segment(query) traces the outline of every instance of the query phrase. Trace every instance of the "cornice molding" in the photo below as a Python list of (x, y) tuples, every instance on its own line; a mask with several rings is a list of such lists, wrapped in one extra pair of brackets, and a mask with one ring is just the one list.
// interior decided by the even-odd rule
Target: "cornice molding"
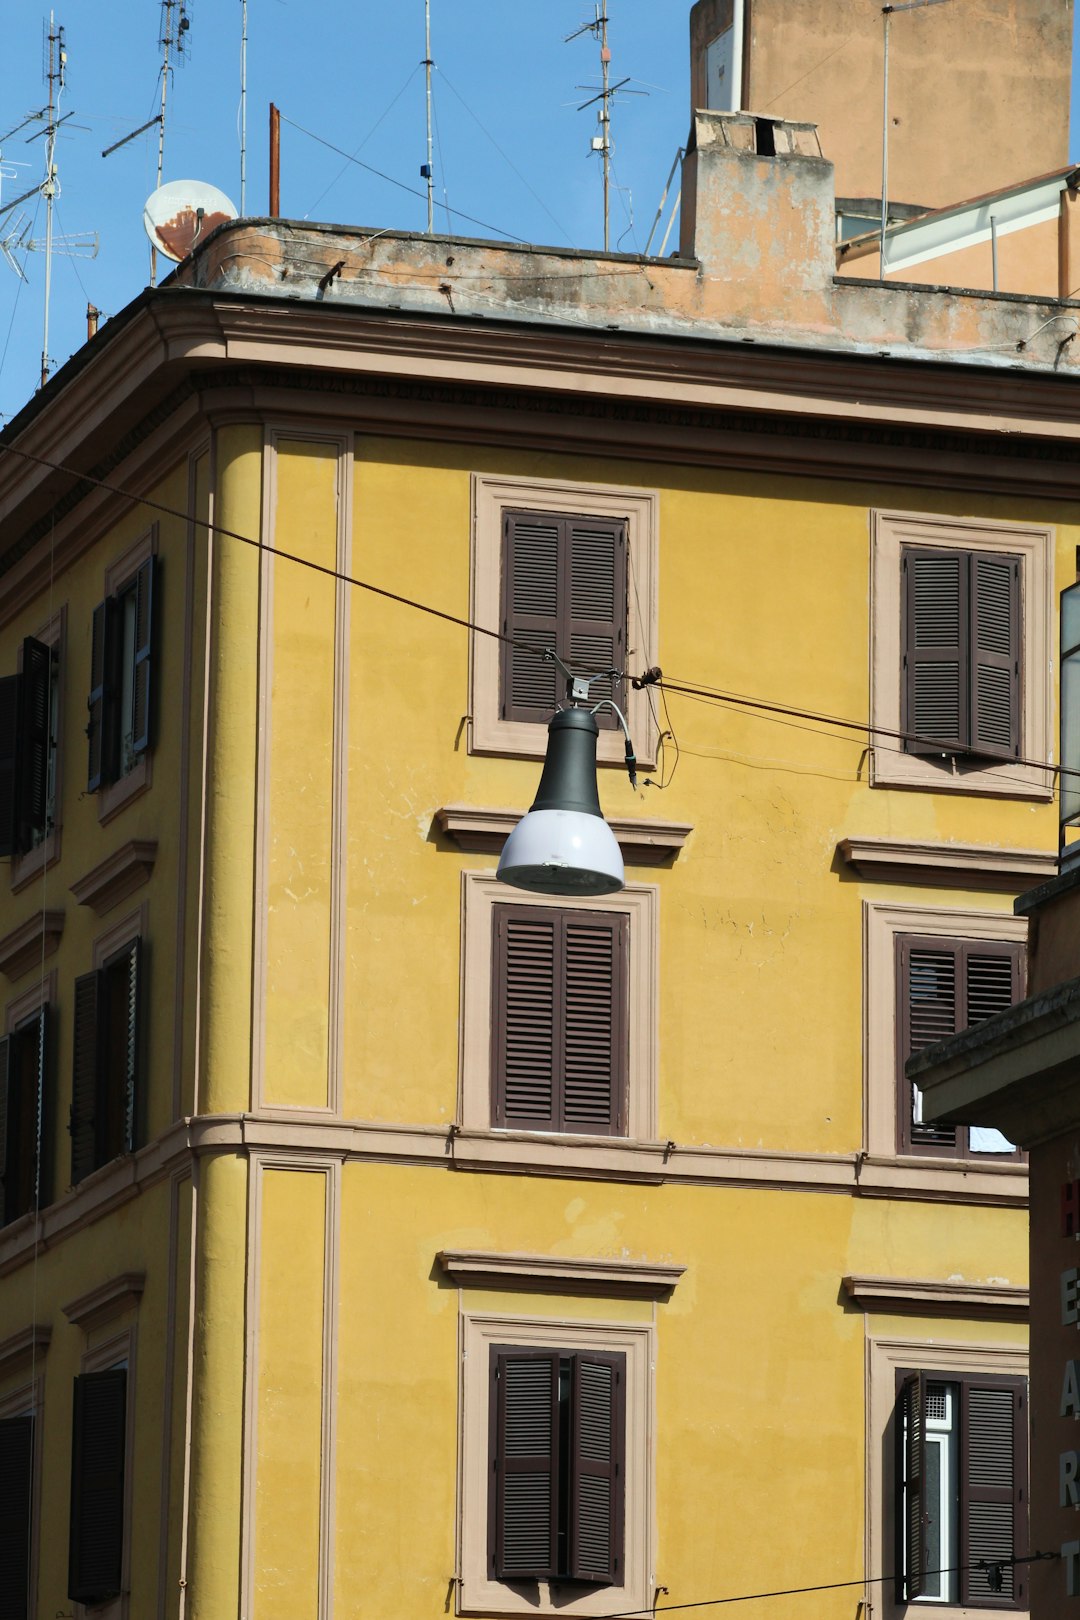
[(56, 953), (64, 925), (64, 912), (60, 910), (46, 910), (35, 914), (0, 939), (0, 971), (10, 980), (15, 981), (32, 968)]
[(910, 1314), (1004, 1320), (1027, 1320), (1029, 1311), (1029, 1288), (993, 1283), (970, 1283), (960, 1280), (905, 1279), (851, 1274), (842, 1279), (843, 1289), (853, 1303), (866, 1311), (890, 1314)]
[(71, 1324), (86, 1330), (107, 1320), (138, 1304), (145, 1287), (145, 1273), (124, 1272), (60, 1307)]
[(1057, 855), (1041, 851), (947, 842), (931, 842), (855, 836), (842, 839), (837, 847), (844, 860), (864, 878), (889, 883), (919, 884), (1015, 893), (1045, 880), (1057, 870)]
[[(448, 805), (435, 810), (434, 818), (440, 830), (465, 852), (499, 853), (513, 828), (522, 819), (523, 811), (478, 808), (464, 805)], [(628, 863), (638, 865), (660, 864), (677, 856), (693, 830), (693, 825), (646, 818), (609, 818), (608, 822)]]
[(522, 1254), (501, 1254), (478, 1251), (442, 1250), (435, 1256), (444, 1273), (460, 1286), (567, 1294), (584, 1294), (667, 1301), (687, 1268), (681, 1266), (626, 1260), (588, 1259)]
[(52, 1332), (51, 1324), (39, 1323), (27, 1327), (0, 1342), (0, 1379), (7, 1378), (24, 1360), (32, 1360), (43, 1355), (50, 1344)]
[(70, 889), (78, 904), (90, 906), (98, 916), (102, 916), (144, 884), (151, 875), (158, 851), (158, 840), (129, 840), (74, 883)]

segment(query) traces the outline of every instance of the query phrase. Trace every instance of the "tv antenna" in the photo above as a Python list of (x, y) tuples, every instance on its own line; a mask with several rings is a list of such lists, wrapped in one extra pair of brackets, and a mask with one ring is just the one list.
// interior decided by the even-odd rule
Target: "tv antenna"
[[(611, 108), (615, 98), (621, 92), (631, 94), (648, 94), (644, 91), (626, 91), (631, 80), (629, 76), (612, 85), (610, 81), (611, 51), (608, 42), (608, 0), (595, 0), (593, 18), (565, 37), (566, 43), (590, 32), (600, 45), (601, 79), (601, 90), (578, 107), (580, 111), (599, 102), (598, 119), (600, 134), (592, 138), (591, 151), (602, 156), (603, 196), (603, 244), (605, 253), (610, 250), (610, 207), (612, 142), (611, 133)], [(579, 86), (578, 89), (592, 89), (594, 86)]]
[(886, 236), (888, 221), (887, 202), (888, 182), (889, 134), (889, 59), (891, 18), (894, 14), (907, 12), (946, 2), (946, 0), (906, 0), (906, 3), (882, 5), (884, 35), (883, 46), (883, 117), (882, 140), (882, 183), (880, 241), (880, 275), (884, 282), (886, 275)]

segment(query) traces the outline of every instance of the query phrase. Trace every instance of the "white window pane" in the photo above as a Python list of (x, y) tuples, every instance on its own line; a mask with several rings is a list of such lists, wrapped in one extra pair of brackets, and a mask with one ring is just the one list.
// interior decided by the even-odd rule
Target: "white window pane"
[(969, 1146), (971, 1152), (992, 1153), (1008, 1153), (1016, 1151), (1015, 1144), (1011, 1143), (1002, 1133), (994, 1128), (971, 1126), (969, 1130)]

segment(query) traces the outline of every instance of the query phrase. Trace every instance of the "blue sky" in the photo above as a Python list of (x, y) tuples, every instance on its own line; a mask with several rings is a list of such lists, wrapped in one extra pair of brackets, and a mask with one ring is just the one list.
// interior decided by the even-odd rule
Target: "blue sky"
[[(592, 15), (592, 0), (432, 0), (438, 230), (446, 227), (445, 203), (520, 238), (589, 247), (602, 241), (599, 159), (588, 154), (596, 113), (575, 110), (599, 75), (598, 51), (590, 35), (565, 44), (564, 37)], [(114, 315), (147, 283), (149, 260), (141, 208), (156, 179), (156, 129), (104, 160), (100, 151), (157, 112), (159, 0), (60, 0), (55, 15), (65, 29), (69, 61), (62, 111), (73, 113), (58, 147), (60, 188), (54, 229), (61, 235), (98, 234), (97, 258), (55, 258), (49, 353), (60, 363), (82, 344), (87, 300)], [(267, 107), (273, 98), (286, 118), (419, 191), (424, 157), (423, 0), (249, 0), (247, 213), (267, 209)], [(643, 249), (674, 154), (689, 127), (688, 0), (609, 0), (613, 79), (632, 76), (633, 88), (649, 92), (623, 99), (614, 112), (615, 175), (612, 246)], [(215, 183), (239, 204), (238, 100), (241, 0), (189, 0), (189, 49), (170, 86), (164, 179), (197, 178)], [(425, 202), (340, 158), (286, 122), (282, 132), (282, 213), (367, 226), (423, 229)], [(23, 284), (0, 258), (0, 421), (14, 415), (36, 387), (41, 355), (44, 259), (40, 252), (18, 253), (29, 280)], [(22, 0), (5, 8), (0, 94), (0, 136), (48, 98), (41, 74), (47, 9)], [(44, 139), (24, 144), (31, 128), (1, 144), (6, 201), (42, 175)], [(31, 203), (0, 219), (0, 240), (18, 223), (44, 237), (44, 207)], [(493, 234), (456, 219), (451, 227), (467, 234)]]

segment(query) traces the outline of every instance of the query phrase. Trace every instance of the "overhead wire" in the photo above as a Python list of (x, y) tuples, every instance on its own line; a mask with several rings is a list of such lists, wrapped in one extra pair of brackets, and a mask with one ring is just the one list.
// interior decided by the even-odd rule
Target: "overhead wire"
[(334, 177), (300, 218), (307, 220), (314, 211), (347, 171), (350, 162), (355, 162), (359, 154), (369, 142), (409, 87), (420, 68), (420, 64), (416, 64), (394, 97), (351, 154), (348, 154), (345, 162)]
[[(119, 485), (18, 446), (0, 443), (0, 451), (67, 475), (77, 481), (187, 523), (193, 522), (215, 535), (219, 535), (424, 614), (512, 646), (544, 660), (544, 652), (501, 631), (279, 547), (199, 517)], [(902, 743), (922, 743), (940, 749), (939, 740), (921, 734), (880, 725), (869, 719), (855, 720), (701, 684), (676, 681), (657, 672), (653, 678), (631, 677), (623, 671), (620, 676), (645, 689), (655, 686), (664, 700), (667, 694), (682, 696), (708, 704), (752, 711), (758, 718), (774, 718), (789, 724), (800, 719), (811, 723), (810, 730), (824, 726), (865, 735), (865, 747), (890, 747), (876, 739), (886, 737)], [(1080, 775), (1080, 770), (1049, 761), (1020, 757), (1003, 763), (1044, 771), (1056, 777)], [(1028, 780), (1000, 775), (997, 780), (1030, 788)], [(889, 751), (906, 752), (901, 747)]]

